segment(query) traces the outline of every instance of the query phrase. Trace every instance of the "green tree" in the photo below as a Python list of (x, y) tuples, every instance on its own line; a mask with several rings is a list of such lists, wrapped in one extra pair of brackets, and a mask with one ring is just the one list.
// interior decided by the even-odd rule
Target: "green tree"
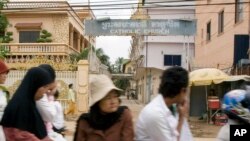
[(4, 47), (5, 46), (0, 46), (0, 59), (3, 59), (7, 57), (10, 53), (11, 52)]
[(71, 53), (70, 57), (73, 62), (74, 60), (78, 61), (82, 59), (88, 59), (89, 52), (92, 51), (90, 50), (92, 48), (92, 50), (94, 53), (96, 53), (96, 55), (101, 62), (103, 64), (109, 67), (108, 68), (109, 71), (113, 69), (109, 68), (111, 67), (110, 63), (109, 56), (104, 53), (103, 49), (100, 48), (96, 49), (92, 46), (91, 48), (90, 47), (86, 48), (83, 49), (80, 53), (79, 55), (78, 53), (72, 54)]
[[(6, 16), (1, 12), (4, 7), (8, 1), (6, 0), (1, 0), (0, 3), (0, 43), (7, 43), (13, 40), (11, 37), (13, 33), (11, 32), (7, 32), (5, 36), (5, 33), (6, 29), (8, 25), (9, 24)], [(9, 50), (7, 50), (4, 46), (0, 46), (0, 59), (6, 58), (6, 56), (10, 54)]]
[(6, 5), (7, 1), (8, 0), (1, 0), (0, 3), (0, 31), (5, 31), (5, 29), (6, 29), (8, 25), (8, 21), (5, 15), (1, 12), (5, 5)]
[(8, 42), (13, 41), (12, 34), (13, 36), (13, 32), (7, 32), (5, 33), (7, 34), (2, 37), (0, 42), (3, 43), (10, 43)]
[(99, 48), (95, 50), (96, 55), (102, 63), (103, 64), (109, 67), (110, 67), (110, 59), (109, 61), (110, 57), (105, 54), (102, 48)]
[(72, 62), (77, 61), (78, 62), (80, 60), (84, 60), (88, 59), (88, 56), (90, 48), (84, 48), (79, 54), (77, 53), (70, 54), (70, 58)]
[(120, 79), (116, 79), (114, 82), (115, 86), (125, 91), (129, 86), (130, 88), (130, 83), (128, 78), (118, 78)]
[(109, 66), (110, 64), (109, 58), (110, 60), (109, 56), (108, 56), (104, 54), (105, 55), (103, 55), (99, 57), (98, 57), (102, 63), (103, 64)]
[(42, 30), (40, 36), (37, 40), (37, 42), (41, 43), (52, 42), (51, 35), (52, 37), (52, 34), (46, 30)]
[(99, 48), (95, 50), (97, 57), (99, 57), (103, 55), (105, 55), (105, 54), (102, 48)]
[(3, 42), (5, 37), (5, 32), (8, 25), (8, 21), (6, 16), (1, 12), (4, 7), (8, 1), (6, 0), (1, 0), (0, 3), (0, 42)]
[(109, 69), (108, 67), (109, 72), (114, 73), (118, 72), (117, 71), (116, 68), (114, 64), (109, 64)]
[[(112, 65), (112, 71), (110, 72), (115, 73), (122, 73), (122, 69), (124, 61), (124, 58), (122, 57), (118, 57), (115, 62), (116, 63)], [(114, 83), (117, 87), (124, 90), (125, 91), (129, 86), (130, 88), (130, 83), (128, 78), (119, 78), (115, 80)]]
[(122, 67), (124, 62), (124, 58), (122, 57), (118, 57), (116, 61), (115, 62), (116, 72), (118, 73), (122, 73)]

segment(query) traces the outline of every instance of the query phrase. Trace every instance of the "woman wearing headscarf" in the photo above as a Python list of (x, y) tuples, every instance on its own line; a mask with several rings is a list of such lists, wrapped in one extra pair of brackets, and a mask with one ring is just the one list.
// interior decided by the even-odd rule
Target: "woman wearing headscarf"
[[(49, 123), (53, 121), (54, 117), (56, 114), (56, 110), (53, 105), (53, 103), (49, 102), (49, 98), (53, 97), (54, 93), (56, 92), (57, 88), (55, 87), (56, 88), (52, 90), (48, 90), (48, 91), (44, 93), (42, 98), (36, 101), (36, 105), (39, 112), (44, 122)], [(38, 67), (43, 69), (47, 71), (53, 80), (56, 86), (56, 84), (55, 80), (56, 76), (55, 71), (53, 67), (48, 64), (41, 64), (43, 65), (39, 65)]]
[(7, 103), (9, 99), (9, 93), (6, 87), (3, 86), (4, 82), (5, 83), (7, 77), (8, 71), (9, 73), (9, 68), (7, 66), (4, 62), (0, 60), (0, 121), (3, 115), (4, 111), (4, 110), (7, 105)]
[(42, 98), (44, 93), (45, 93), (49, 90), (53, 90), (55, 86), (54, 81), (48, 72), (41, 68), (35, 67), (28, 70), (22, 81), (20, 85), (14, 94), (13, 97), (8, 104), (6, 108), (2, 119), (1, 124), (5, 133), (6, 141), (51, 141), (47, 136), (47, 132), (44, 123), (40, 114), (37, 109), (35, 101), (36, 101)]
[[(65, 140), (62, 135), (58, 133), (53, 130), (53, 126), (52, 122), (53, 122), (57, 114), (59, 114), (56, 109), (54, 105), (54, 94), (56, 93), (57, 87), (55, 87), (55, 89), (47, 91), (47, 92), (43, 94), (43, 96), (40, 100), (36, 101), (36, 105), (41, 116), (46, 126), (47, 131), (49, 138), (53, 140), (54, 141), (65, 141)], [(51, 65), (47, 64), (42, 64), (38, 66), (38, 67), (43, 69), (47, 71), (50, 75), (54, 81), (54, 82), (56, 86), (56, 80), (55, 82), (56, 76), (56, 74), (54, 69)]]
[[(53, 105), (53, 104), (49, 102), (49, 97), (53, 96), (56, 90), (56, 87), (55, 88), (54, 90), (48, 90), (48, 91), (44, 93), (42, 98), (36, 101), (36, 105), (39, 112), (41, 116), (45, 123), (46, 122), (52, 122), (54, 117), (56, 114), (56, 110)], [(56, 85), (55, 79), (56, 77), (55, 71), (53, 67), (48, 64), (41, 64), (43, 65), (39, 65), (38, 67), (43, 69), (47, 71), (53, 80), (55, 84)]]
[(132, 119), (131, 113), (128, 108), (124, 106), (120, 106), (119, 96), (119, 92), (121, 90), (114, 86), (113, 82), (108, 76), (104, 75), (95, 75), (90, 77), (90, 93), (91, 99), (90, 106), (90, 112), (81, 115), (77, 122), (76, 133), (75, 131), (74, 141), (129, 141), (133, 141), (134, 135)]
[(56, 77), (55, 69), (54, 71), (54, 69), (51, 65), (47, 64), (42, 64), (37, 67), (42, 68), (46, 70), (51, 76), (54, 81)]

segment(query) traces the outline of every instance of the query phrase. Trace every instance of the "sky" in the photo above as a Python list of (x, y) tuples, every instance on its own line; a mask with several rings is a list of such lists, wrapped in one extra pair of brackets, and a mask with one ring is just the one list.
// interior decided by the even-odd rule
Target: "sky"
[[(105, 54), (107, 54), (110, 58), (111, 63), (114, 63), (117, 58), (120, 57), (127, 59), (129, 58), (129, 52), (131, 37), (129, 36), (101, 36), (96, 38), (96, 48), (101, 48), (103, 49)], [(131, 9), (113, 10), (115, 9), (105, 10), (93, 10), (94, 14), (95, 14), (96, 18), (110, 17), (112, 19), (129, 19), (131, 14), (134, 10), (135, 5), (128, 4), (127, 6), (132, 8)], [(130, 3), (135, 3), (138, 1), (136, 0), (90, 0), (91, 5), (101, 5), (106, 4), (104, 5), (111, 4)], [(69, 2), (86, 4), (89, 0), (69, 0)], [(92, 9), (97, 8), (96, 6), (92, 6)]]

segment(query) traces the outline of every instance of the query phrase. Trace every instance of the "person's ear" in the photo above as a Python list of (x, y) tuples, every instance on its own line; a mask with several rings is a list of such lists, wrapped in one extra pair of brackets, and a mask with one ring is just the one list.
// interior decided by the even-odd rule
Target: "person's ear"
[(187, 92), (187, 88), (182, 88), (181, 91), (182, 93), (186, 93)]

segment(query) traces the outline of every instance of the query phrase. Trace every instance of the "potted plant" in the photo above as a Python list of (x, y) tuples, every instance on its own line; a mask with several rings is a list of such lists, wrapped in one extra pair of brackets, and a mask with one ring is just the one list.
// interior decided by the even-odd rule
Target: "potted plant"
[(42, 43), (48, 43), (52, 42), (51, 35), (52, 37), (52, 34), (46, 30), (42, 30), (40, 36), (37, 40), (37, 42)]

